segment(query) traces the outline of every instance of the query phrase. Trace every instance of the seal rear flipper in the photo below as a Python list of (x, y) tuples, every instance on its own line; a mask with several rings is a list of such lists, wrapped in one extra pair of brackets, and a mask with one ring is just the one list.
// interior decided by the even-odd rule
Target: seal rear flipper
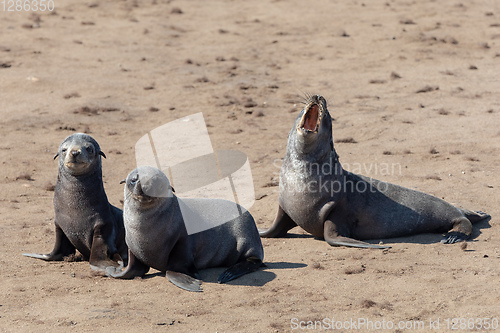
[(343, 246), (361, 248), (367, 248), (384, 249), (391, 248), (391, 246), (382, 246), (368, 243), (350, 238), (341, 236), (339, 236), (337, 231), (337, 227), (331, 220), (326, 220), (324, 226), (324, 238), (327, 243), (332, 246)]
[(281, 237), (285, 236), (288, 231), (293, 228), (297, 226), (297, 225), (284, 211), (280, 205), (278, 211), (278, 212), (274, 221), (272, 225), (269, 229), (259, 229), (259, 235), (264, 238), (268, 238)]
[(72, 244), (62, 230), (57, 224), (55, 230), (56, 239), (54, 247), (51, 253), (47, 254), (23, 253), (24, 256), (40, 259), (47, 261), (61, 261), (65, 257), (72, 254), (75, 254), (76, 250)]
[(492, 217), (490, 215), (481, 211), (473, 211), (466, 209), (464, 209), (460, 208), (460, 210), (465, 216), (468, 220), (473, 223), (478, 222), (484, 219)]
[(466, 241), (469, 237), (469, 236), (461, 232), (451, 231), (447, 233), (441, 241), (441, 243), (446, 244), (452, 244), (458, 242)]
[(166, 271), (166, 276), (172, 284), (180, 288), (188, 291), (197, 292), (201, 292), (203, 291), (201, 287), (201, 281), (186, 274), (178, 272), (170, 271)]
[(225, 283), (235, 279), (244, 275), (255, 271), (259, 269), (263, 264), (262, 260), (254, 257), (249, 257), (244, 261), (237, 263), (229, 268), (220, 275), (218, 279), (218, 283)]
[(452, 244), (457, 242), (466, 241), (470, 236), (472, 232), (472, 224), (468, 217), (464, 216), (453, 220), (453, 228), (446, 234), (441, 242), (445, 244)]
[[(136, 277), (141, 277), (149, 271), (150, 267), (141, 262), (139, 259), (137, 259), (129, 249), (128, 252), (128, 265), (125, 270), (118, 270), (117, 267), (113, 266), (106, 267), (105, 272), (106, 270), (106, 275), (114, 278), (127, 279), (132, 279)], [(123, 264), (119, 268), (119, 269), (123, 268)], [(95, 269), (92, 265), (90, 266)]]

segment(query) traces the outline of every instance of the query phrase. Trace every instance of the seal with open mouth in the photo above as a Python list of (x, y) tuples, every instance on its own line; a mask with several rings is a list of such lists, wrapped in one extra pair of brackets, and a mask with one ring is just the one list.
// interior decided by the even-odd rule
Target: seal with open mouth
[[(179, 199), (172, 191), (168, 179), (163, 172), (156, 168), (148, 166), (141, 166), (130, 173), (125, 181), (124, 221), (126, 232), (126, 242), (129, 248), (129, 263), (126, 269), (120, 271), (111, 266), (107, 270), (107, 275), (117, 278), (129, 279), (146, 274), (151, 267), (163, 272), (174, 285), (189, 291), (201, 291), (201, 282), (198, 278), (198, 270), (213, 267), (230, 267), (218, 277), (218, 283), (224, 283), (256, 270), (263, 265), (263, 247), (252, 215), (242, 207), (230, 201), (217, 199)], [(214, 228), (188, 235), (185, 223), (188, 214), (205, 220), (209, 222), (213, 221)], [(241, 208), (241, 213), (229, 220), (227, 212), (237, 207)], [(228, 221), (220, 224), (221, 219)]]
[(425, 193), (348, 172), (342, 168), (333, 144), (332, 129), (332, 122), (325, 99), (318, 95), (313, 95), (308, 100), (305, 107), (296, 120), (288, 136), (287, 150), (280, 172), (278, 213), (271, 227), (266, 230), (259, 230), (261, 237), (279, 237), (285, 235), (292, 227), (299, 226), (316, 237), (324, 239), (331, 246), (346, 246), (368, 248), (389, 248), (361, 241), (406, 236), (420, 233), (447, 232), (442, 243), (454, 243), (468, 239), (472, 231), (472, 223), (487, 218), (488, 214), (457, 208), (443, 200)]
[(91, 136), (81, 133), (77, 133), (68, 137), (62, 142), (54, 159), (59, 158), (59, 168), (54, 197), (56, 239), (53, 251), (48, 254), (23, 254), (27, 256), (48, 261), (58, 261), (69, 255), (74, 254), (76, 248), (90, 263), (91, 267), (104, 271), (109, 266), (122, 266), (128, 255), (125, 240), (125, 232), (123, 223), (122, 210), (109, 204), (103, 185), (101, 162), (101, 156), (105, 157), (98, 144)]

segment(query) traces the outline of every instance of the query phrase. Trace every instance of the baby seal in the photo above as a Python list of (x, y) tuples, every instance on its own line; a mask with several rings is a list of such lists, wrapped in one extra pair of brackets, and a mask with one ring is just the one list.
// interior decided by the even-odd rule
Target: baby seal
[[(213, 267), (230, 267), (218, 277), (218, 283), (224, 283), (256, 270), (263, 264), (263, 247), (253, 218), (250, 213), (240, 206), (242, 213), (235, 218), (221, 225), (217, 223), (226, 216), (227, 210), (234, 209), (236, 204), (230, 201), (215, 199), (180, 199), (173, 194), (169, 181), (163, 172), (153, 167), (143, 166), (131, 171), (125, 182), (124, 221), (126, 232), (126, 242), (129, 248), (129, 263), (127, 268), (120, 271), (111, 266), (107, 271), (108, 275), (117, 278), (129, 279), (146, 274), (151, 267), (166, 273), (166, 275), (173, 284), (183, 289), (191, 291), (202, 291), (201, 283), (198, 279), (198, 270)], [(209, 221), (213, 221), (216, 226), (211, 229), (188, 235), (185, 224), (185, 214), (189, 213)]]
[(334, 246), (346, 246), (368, 248), (388, 248), (360, 241), (365, 240), (406, 236), (420, 233), (447, 232), (442, 243), (454, 243), (468, 239), (472, 231), (472, 223), (490, 217), (486, 214), (457, 208), (438, 198), (425, 193), (348, 172), (342, 168), (333, 144), (332, 129), (332, 122), (325, 99), (321, 96), (315, 95), (309, 98), (306, 105), (297, 118), (288, 136), (287, 149), (280, 172), (279, 193), (279, 209), (271, 228), (260, 231), (261, 237), (277, 237), (285, 235), (290, 229), (298, 225), (308, 232)]
[(54, 159), (59, 158), (59, 168), (54, 197), (56, 239), (54, 248), (50, 254), (23, 254), (23, 255), (48, 261), (58, 261), (69, 255), (74, 254), (76, 248), (94, 269), (105, 270), (106, 267), (124, 265), (122, 260), (126, 260), (128, 255), (125, 240), (125, 231), (123, 223), (122, 211), (109, 203), (103, 187), (101, 164), (101, 156), (106, 157), (95, 140), (91, 136), (81, 133), (77, 133), (68, 137), (62, 142)]

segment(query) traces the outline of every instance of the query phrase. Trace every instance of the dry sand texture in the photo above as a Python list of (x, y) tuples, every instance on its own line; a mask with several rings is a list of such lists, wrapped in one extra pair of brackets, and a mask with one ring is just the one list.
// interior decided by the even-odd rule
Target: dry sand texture
[[(358, 327), (358, 332), (450, 332), (453, 319), (500, 318), (499, 175), (500, 153), (500, 2), (494, 0), (386, 1), (199, 1), (55, 1), (54, 12), (0, 11), (0, 159), (1, 163), (0, 330), (10, 332), (122, 331), (287, 332), (301, 323), (325, 318), (344, 321), (365, 319), (393, 329)], [(468, 246), (440, 244), (438, 234), (383, 240), (393, 247), (387, 251), (330, 247), (324, 242), (310, 237), (297, 228), (291, 231), (293, 238), (263, 239), (267, 268), (222, 286), (214, 282), (222, 269), (203, 271), (204, 293), (188, 293), (173, 286), (155, 270), (142, 280), (120, 281), (94, 275), (86, 262), (48, 263), (20, 256), (24, 252), (50, 252), (54, 242), (52, 198), (58, 163), (52, 159), (61, 141), (74, 131), (87, 132), (97, 140), (108, 157), (103, 163), (104, 184), (111, 203), (121, 207), (123, 188), (119, 183), (135, 166), (134, 145), (139, 138), (156, 127), (189, 114), (203, 112), (215, 150), (238, 149), (250, 158), (257, 200), (251, 211), (260, 227), (270, 226), (277, 209), (279, 163), (285, 152), (287, 134), (300, 109), (304, 93), (320, 93), (328, 99), (338, 154), (346, 168), (369, 176), (425, 191), (462, 207), (489, 212), (492, 220), (477, 224)]]

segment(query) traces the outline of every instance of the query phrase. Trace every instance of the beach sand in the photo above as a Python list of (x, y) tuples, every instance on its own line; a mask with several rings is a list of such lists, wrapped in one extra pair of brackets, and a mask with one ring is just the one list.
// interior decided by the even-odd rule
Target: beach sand
[[(53, 12), (0, 11), (0, 160), (1, 164), (0, 329), (5, 332), (161, 331), (176, 332), (270, 332), (309, 331), (301, 328), (343, 328), (345, 332), (450, 332), (462, 318), (479, 328), (477, 319), (500, 318), (499, 176), (500, 154), (500, 3), (495, 1), (316, 1), (312, 3), (297, 0), (267, 1), (57, 1)], [(136, 165), (134, 147), (138, 139), (160, 125), (202, 111), (214, 150), (239, 150), (248, 156), (257, 198), (251, 210), (259, 228), (270, 227), (277, 211), (279, 166), (285, 153), (288, 133), (308, 94), (320, 94), (326, 97), (333, 120), (335, 147), (346, 170), (430, 193), (460, 207), (488, 212), (493, 218), (477, 224), (467, 244), (441, 245), (439, 233), (381, 240), (393, 248), (386, 250), (335, 248), (295, 227), (287, 238), (263, 239), (266, 268), (223, 285), (215, 283), (223, 268), (202, 271), (204, 293), (190, 293), (177, 288), (154, 269), (144, 279), (116, 280), (95, 274), (86, 262), (45, 262), (21, 256), (25, 252), (49, 253), (54, 245), (53, 199), (58, 163), (52, 159), (63, 139), (76, 131), (92, 134), (108, 157), (102, 161), (104, 185), (111, 203), (122, 208), (124, 186), (119, 184)]]

